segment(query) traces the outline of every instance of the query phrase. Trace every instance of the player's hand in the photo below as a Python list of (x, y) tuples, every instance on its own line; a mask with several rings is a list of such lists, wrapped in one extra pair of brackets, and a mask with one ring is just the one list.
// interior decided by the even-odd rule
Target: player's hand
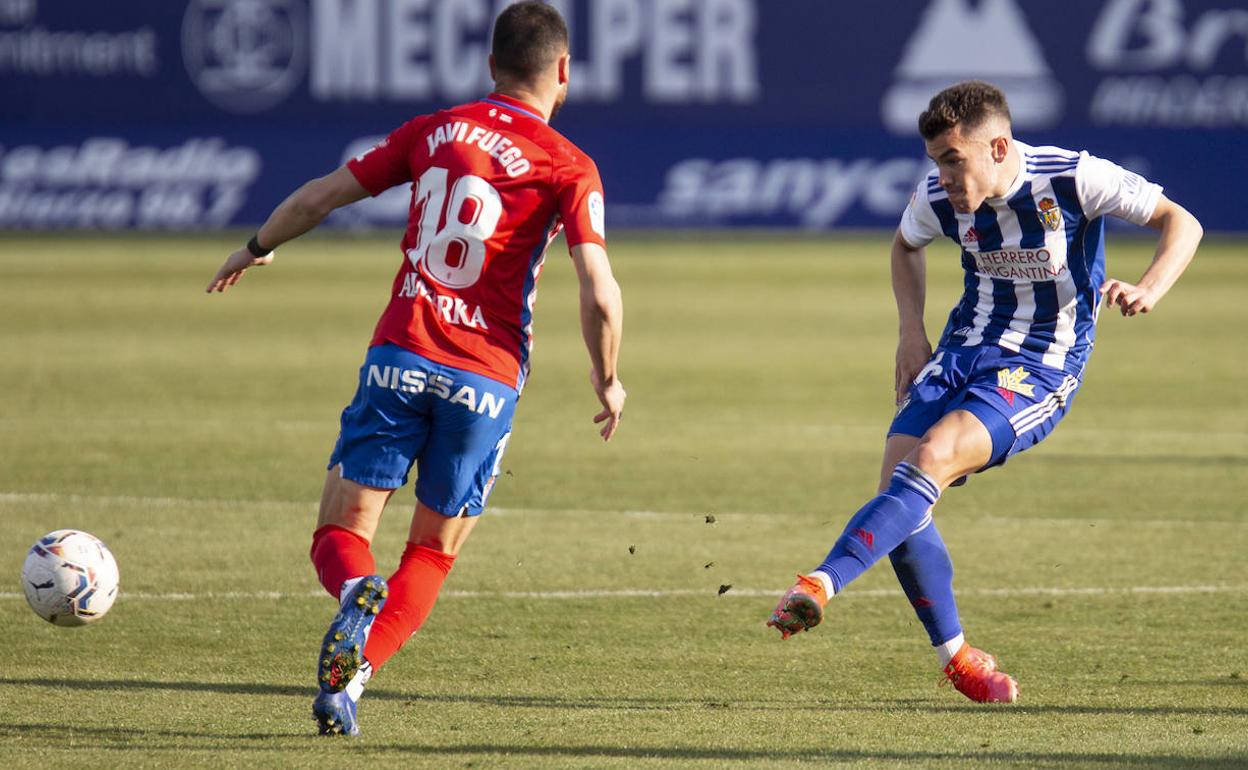
[(622, 414), (624, 404), (627, 393), (618, 378), (614, 378), (608, 381), (603, 381), (596, 371), (591, 369), (590, 376), (591, 383), (604, 409), (593, 418), (594, 423), (606, 423), (601, 427), (600, 434), (604, 441), (609, 441), (617, 430)]
[(1146, 288), (1115, 279), (1108, 279), (1101, 285), (1100, 290), (1104, 295), (1109, 306), (1117, 305), (1123, 316), (1133, 316), (1139, 313), (1147, 313), (1151, 311), (1159, 298)]
[(239, 281), (248, 268), (268, 265), (273, 261), (274, 251), (262, 257), (254, 257), (248, 249), (244, 247), (231, 254), (224, 263), (206, 289), (206, 293), (222, 292)]
[(919, 336), (911, 337), (903, 336), (899, 342), (896, 356), (895, 379), (895, 404), (901, 404), (908, 392), (910, 386), (915, 378), (931, 358), (933, 353), (930, 343), (925, 336)]

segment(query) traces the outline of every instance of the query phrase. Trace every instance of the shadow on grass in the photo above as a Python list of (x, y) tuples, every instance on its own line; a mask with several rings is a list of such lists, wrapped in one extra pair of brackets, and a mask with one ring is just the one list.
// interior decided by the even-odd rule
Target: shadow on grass
[[(404, 693), (379, 687), (368, 689), (368, 700), (400, 701), (408, 705), (458, 703), (512, 708), (669, 711), (694, 709), (749, 711), (887, 712), (978, 713), (993, 710), (1018, 716), (1046, 714), (1081, 715), (1247, 717), (1248, 707), (1214, 706), (1114, 706), (1045, 704), (1041, 705), (987, 706), (966, 702), (938, 703), (923, 699), (891, 699), (865, 703), (801, 698), (790, 700), (728, 700), (712, 698), (680, 698), (612, 696), (474, 695)], [(0, 677), (0, 687), (23, 686), (94, 691), (130, 691), (141, 690), (197, 692), (237, 695), (268, 695), (311, 699), (316, 693), (315, 687), (273, 684), (191, 681), (113, 680), (35, 678), (25, 679)]]
[[(141, 728), (120, 726), (110, 727), (88, 726), (67, 724), (25, 723), (0, 724), (0, 740), (15, 737), (30, 741), (47, 740), (49, 746), (65, 746), (67, 738), (74, 738), (73, 748), (110, 749), (170, 749), (175, 747), (188, 749), (201, 748), (217, 748), (210, 745), (189, 745), (185, 743), (161, 743), (158, 739), (177, 739), (181, 741), (220, 741), (222, 750), (232, 749), (255, 750), (267, 747), (260, 745), (234, 745), (235, 741), (268, 741), (284, 738), (296, 739), (317, 737), (309, 711), (308, 729), (300, 732), (264, 732), (234, 733)], [(97, 739), (99, 743), (90, 743), (91, 738)]]
[(375, 744), (366, 740), (322, 739), (307, 733), (248, 733), (226, 736), (219, 733), (116, 727), (74, 727), (63, 724), (27, 723), (23, 724), (0, 724), (0, 740), (12, 736), (29, 741), (54, 741), (59, 744), (72, 736), (76, 750), (88, 749), (132, 752), (131, 757), (144, 751), (211, 751), (224, 753), (291, 752), (291, 743), (273, 743), (274, 739), (288, 738), (303, 739), (308, 747), (325, 748), (332, 744), (348, 748), (352, 754), (468, 758), (551, 759), (602, 758), (631, 760), (718, 761), (821, 761), (825, 762), (890, 761), (947, 762), (952, 767), (969, 762), (1023, 764), (1030, 767), (1110, 768), (1114, 767), (1219, 770), (1243, 770), (1245, 757), (1221, 757), (1135, 754), (981, 751), (870, 751), (850, 749), (835, 749), (804, 751), (796, 749), (747, 749), (665, 746), (538, 745), (491, 743), (436, 746), (408, 744)]

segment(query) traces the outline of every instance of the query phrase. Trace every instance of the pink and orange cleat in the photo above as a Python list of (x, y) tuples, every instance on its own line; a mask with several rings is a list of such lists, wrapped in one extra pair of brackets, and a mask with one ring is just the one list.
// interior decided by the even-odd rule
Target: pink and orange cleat
[(799, 632), (808, 630), (818, 625), (822, 619), (824, 607), (829, 599), (822, 582), (816, 578), (798, 574), (797, 582), (782, 596), (766, 626), (778, 628), (784, 640)]
[(991, 655), (964, 643), (945, 668), (945, 675), (957, 690), (973, 701), (983, 703), (1014, 703), (1018, 696), (1018, 686), (1016, 680), (1006, 673), (998, 671), (995, 658)]

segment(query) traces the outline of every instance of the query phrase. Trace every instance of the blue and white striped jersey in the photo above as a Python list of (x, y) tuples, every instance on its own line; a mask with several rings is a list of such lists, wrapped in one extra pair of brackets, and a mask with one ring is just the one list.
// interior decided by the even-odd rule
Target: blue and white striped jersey
[(1110, 215), (1143, 225), (1151, 218), (1163, 188), (1107, 160), (1050, 146), (1034, 147), (1015, 141), (1023, 162), (1018, 177), (1002, 197), (988, 199), (973, 213), (957, 213), (939, 183), (935, 168), (920, 182), (899, 224), (902, 238), (912, 247), (921, 248), (943, 233), (959, 245), (965, 275), (963, 296), (951, 313), (940, 344), (958, 346), (994, 345), (1032, 358), (1046, 366), (1081, 376), (1092, 346), (1105, 269), (1103, 216)]

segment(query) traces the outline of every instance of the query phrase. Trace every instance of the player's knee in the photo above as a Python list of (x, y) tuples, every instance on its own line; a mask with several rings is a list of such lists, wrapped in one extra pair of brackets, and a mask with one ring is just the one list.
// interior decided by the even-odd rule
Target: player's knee
[(952, 469), (957, 464), (957, 455), (956, 448), (953, 442), (939, 436), (926, 436), (919, 444), (913, 452), (911, 462), (930, 476), (943, 487)]
[(370, 540), (380, 516), (380, 511), (377, 506), (370, 501), (353, 500), (346, 496), (342, 496), (336, 502), (322, 517), (321, 525), (334, 525), (353, 532)]
[(453, 556), (457, 554), (478, 520), (477, 516), (447, 516), (428, 507), (423, 503), (419, 503), (415, 512), (409, 532), (408, 543)]

